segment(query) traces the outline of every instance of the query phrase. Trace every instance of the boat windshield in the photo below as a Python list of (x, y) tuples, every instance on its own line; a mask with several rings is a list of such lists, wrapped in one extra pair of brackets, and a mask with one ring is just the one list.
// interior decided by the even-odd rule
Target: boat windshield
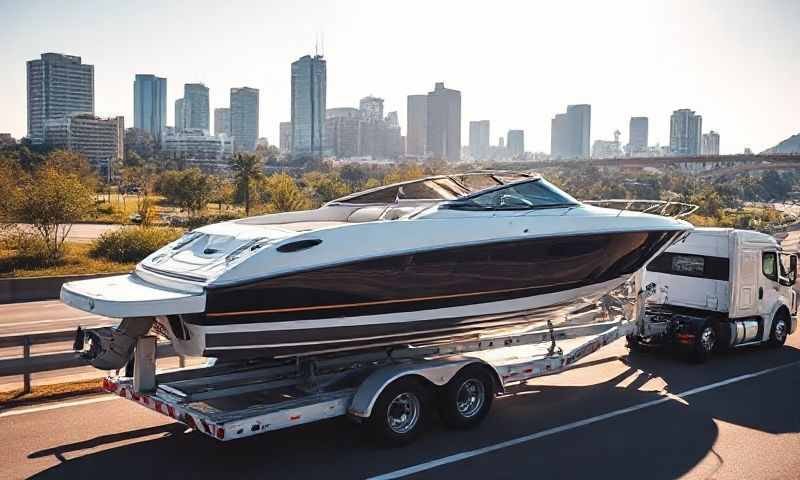
[(442, 208), (466, 210), (523, 210), (543, 208), (551, 208), (575, 206), (580, 203), (567, 194), (545, 180), (540, 178), (536, 178), (500, 186), (495, 188), (483, 191), (443, 204)]

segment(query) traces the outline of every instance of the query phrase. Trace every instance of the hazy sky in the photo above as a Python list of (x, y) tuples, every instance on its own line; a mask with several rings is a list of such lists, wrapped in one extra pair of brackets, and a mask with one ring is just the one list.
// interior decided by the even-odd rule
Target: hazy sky
[(228, 105), (230, 87), (250, 86), (260, 89), (260, 135), (277, 144), (279, 122), (290, 118), (290, 62), (314, 50), (315, 39), (324, 35), (324, 53), (328, 62), (327, 107), (357, 106), (359, 98), (371, 94), (385, 98), (385, 111), (398, 110), (404, 135), (406, 95), (431, 91), (437, 80), (462, 92), (462, 143), (467, 144), (469, 120), (491, 119), (492, 144), (509, 129), (524, 129), (528, 151), (550, 151), (550, 118), (571, 103), (592, 104), (592, 139), (610, 139), (617, 128), (627, 144), (629, 116), (650, 117), (650, 143), (668, 143), (669, 115), (675, 109), (689, 107), (703, 116), (703, 129), (720, 131), (722, 153), (738, 153), (748, 146), (758, 152), (800, 131), (800, 1), (559, 1), (333, 1), (311, 0), (140, 2), (0, 0), (0, 132), (10, 132), (17, 138), (26, 135), (26, 61), (49, 51), (78, 55), (95, 67), (95, 103), (98, 116), (125, 115), (127, 127), (133, 124), (133, 81), (135, 73), (152, 73), (168, 78), (168, 126), (173, 124), (174, 100), (182, 96), (183, 83), (203, 81), (210, 89), (211, 109)]

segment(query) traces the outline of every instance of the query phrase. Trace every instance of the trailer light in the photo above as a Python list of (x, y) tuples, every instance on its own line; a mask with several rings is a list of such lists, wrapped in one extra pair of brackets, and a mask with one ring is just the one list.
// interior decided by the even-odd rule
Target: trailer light
[(678, 342), (683, 343), (690, 344), (694, 342), (695, 335), (691, 334), (683, 333), (676, 335), (676, 340), (677, 338)]

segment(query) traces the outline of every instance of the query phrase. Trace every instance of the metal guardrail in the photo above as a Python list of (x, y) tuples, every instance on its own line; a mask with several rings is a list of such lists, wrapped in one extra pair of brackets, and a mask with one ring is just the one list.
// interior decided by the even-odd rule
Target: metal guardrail
[(643, 213), (647, 213), (676, 218), (681, 218), (692, 214), (699, 208), (697, 205), (673, 201), (652, 200), (630, 199), (608, 199), (606, 200), (584, 200), (583, 203), (625, 211), (629, 210)]
[[(0, 359), (0, 377), (23, 375), (23, 393), (31, 393), (31, 374), (40, 372), (53, 371), (90, 365), (90, 361), (82, 357), (76, 352), (71, 351), (39, 354), (31, 355), (31, 346), (64, 342), (73, 342), (75, 335), (75, 329), (59, 330), (8, 335), (0, 335), (0, 348), (21, 347), (23, 350), (22, 357)], [(157, 357), (162, 358), (176, 355), (171, 343), (160, 343), (157, 348)], [(181, 366), (184, 360), (181, 356)]]

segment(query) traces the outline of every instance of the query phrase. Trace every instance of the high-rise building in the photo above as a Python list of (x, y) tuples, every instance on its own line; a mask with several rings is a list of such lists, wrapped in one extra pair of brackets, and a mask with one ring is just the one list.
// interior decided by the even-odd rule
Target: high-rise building
[(67, 116), (76, 113), (94, 114), (94, 69), (92, 65), (82, 64), (81, 57), (54, 53), (42, 53), (40, 59), (27, 61), (27, 122), (28, 138), (35, 143), (44, 142), (44, 124), (46, 120)]
[(476, 160), (483, 159), (488, 155), (490, 144), (490, 120), (482, 120), (480, 121), (471, 121), (469, 125), (469, 149), (471, 157)]
[(507, 146), (508, 152), (511, 157), (515, 157), (519, 156), (523, 154), (525, 150), (524, 145), (524, 130), (509, 130), (506, 137), (507, 139)]
[(500, 136), (498, 139), (498, 147), (501, 148), (505, 148), (505, 144), (504, 137)]
[(314, 156), (318, 157), (322, 155), (324, 122), (326, 109), (326, 62), (320, 54), (313, 57), (306, 55), (291, 64), (291, 70), (292, 100), (291, 98), (292, 154), (299, 156)]
[(231, 123), (230, 108), (215, 108), (214, 111), (214, 136), (218, 135), (223, 134), (231, 136)]
[(675, 155), (697, 156), (701, 154), (702, 121), (702, 117), (689, 109), (681, 109), (673, 112), (670, 121), (670, 152)]
[(187, 121), (185, 128), (200, 129), (210, 133), (209, 89), (201, 83), (184, 84), (184, 104), (189, 106), (185, 113)]
[(425, 156), (427, 139), (427, 105), (428, 99), (427, 95), (409, 95), (407, 98), (407, 112), (406, 155), (421, 157)]
[(444, 82), (436, 82), (434, 90), (428, 93), (427, 118), (427, 132), (426, 153), (430, 154), (435, 158), (439, 158), (451, 161), (459, 161), (461, 152), (461, 95), (460, 91), (445, 88)]
[(164, 130), (161, 143), (162, 153), (171, 159), (179, 161), (189, 167), (197, 167), (203, 170), (213, 172), (226, 170), (233, 151), (233, 140), (226, 135), (210, 136), (206, 130), (188, 128), (181, 130), (168, 127)]
[(259, 90), (247, 87), (233, 88), (230, 91), (230, 117), (231, 133), (234, 139), (234, 147), (235, 151), (245, 151), (250, 152), (255, 151), (259, 128)]
[(708, 133), (702, 135), (702, 139), (701, 154), (704, 155), (718, 156), (720, 153), (719, 145), (720, 147), (720, 135), (712, 130)]
[(366, 121), (378, 122), (383, 120), (383, 109), (384, 99), (376, 97), (370, 95), (361, 99), (359, 105), (359, 109), (361, 112), (362, 118)]
[(631, 117), (629, 127), (629, 136), (628, 151), (629, 155), (633, 156), (647, 152), (648, 148), (648, 134), (649, 122), (648, 117)]
[(183, 130), (189, 128), (189, 118), (191, 110), (191, 104), (187, 103), (184, 98), (180, 98), (175, 101), (175, 130)]
[(399, 127), (399, 121), (398, 112), (396, 111), (392, 111), (387, 114), (385, 118), (385, 122), (389, 125), (395, 127)]
[(348, 158), (361, 156), (361, 139), (362, 113), (359, 109), (347, 107), (328, 109), (326, 115), (324, 141), (326, 154), (334, 156), (338, 158)]
[(281, 153), (287, 153), (291, 152), (292, 138), (292, 127), (291, 122), (280, 122), (279, 127), (279, 149)]
[(568, 105), (566, 113), (556, 115), (551, 122), (551, 158), (558, 159), (589, 159), (590, 149), (591, 106), (586, 104)]
[(147, 131), (156, 139), (160, 138), (161, 132), (166, 126), (167, 108), (167, 79), (148, 74), (136, 74), (134, 84), (134, 126), (135, 128)]
[(124, 150), (124, 117), (119, 116), (114, 118), (102, 119), (90, 114), (73, 114), (46, 120), (44, 126), (44, 143), (54, 148), (69, 150), (84, 155), (91, 165), (98, 169), (103, 177), (109, 178), (115, 162), (123, 160)]

